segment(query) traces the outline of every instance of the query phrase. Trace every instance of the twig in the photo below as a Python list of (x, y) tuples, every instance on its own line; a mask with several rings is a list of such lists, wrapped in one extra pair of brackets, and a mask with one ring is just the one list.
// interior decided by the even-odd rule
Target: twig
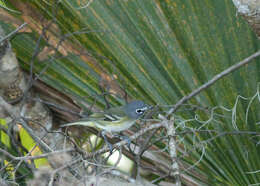
[(59, 110), (64, 111), (71, 114), (79, 116), (83, 116), (78, 112), (73, 111), (70, 109), (68, 109), (60, 105), (58, 105), (54, 103), (43, 100), (39, 98), (28, 98), (34, 101), (42, 103), (51, 107), (53, 107)]
[(75, 164), (82, 160), (83, 159), (79, 158), (62, 166), (57, 169), (56, 169), (52, 172), (50, 180), (48, 186), (53, 186), (54, 178), (57, 173)]
[[(14, 175), (14, 180), (16, 180), (16, 176), (18, 174), (16, 173), (19, 168), (23, 162), (26, 162), (22, 159), (20, 160), (19, 161), (12, 172)], [(28, 157), (35, 149), (37, 146), (38, 145), (34, 145), (32, 149), (31, 147), (31, 150), (23, 157)], [(36, 169), (34, 165), (34, 162), (32, 162), (31, 165), (31, 170), (35, 170)]]
[(20, 30), (28, 24), (26, 22), (24, 23), (17, 28), (13, 31), (4, 37), (0, 39), (0, 43), (1, 43), (8, 39), (15, 34)]
[(25, 89), (23, 93), (24, 93), (23, 99), (22, 99), (20, 107), (21, 109), (24, 105), (26, 100), (29, 93), (29, 91), (33, 85), (33, 84), (36, 80), (33, 79), (33, 74), (34, 64), (37, 57), (41, 50), (40, 45), (42, 39), (47, 31), (48, 28), (52, 25), (53, 21), (53, 19), (47, 26), (43, 27), (42, 32), (42, 33), (39, 37), (36, 43), (36, 45), (30, 61), (29, 77), (26, 88)]
[[(133, 171), (134, 175), (133, 176), (137, 179), (141, 178), (140, 177), (140, 168), (139, 170), (140, 165), (140, 161), (143, 154), (151, 145), (149, 145), (150, 142), (152, 138), (159, 129), (160, 128), (156, 128), (155, 130), (154, 128), (150, 135), (146, 137), (145, 141), (143, 142), (141, 147), (139, 148), (138, 152), (135, 157), (135, 169), (137, 170)], [(131, 150), (130, 147), (129, 150)], [(132, 152), (133, 154), (135, 153), (133, 152)]]
[[(157, 123), (149, 126), (140, 130), (136, 133), (133, 135), (129, 137), (129, 139), (134, 140), (141, 136), (145, 133), (153, 129), (159, 128), (164, 126), (165, 125), (161, 123)], [(217, 137), (225, 135), (235, 135), (242, 134), (255, 135), (260, 134), (259, 132), (249, 131), (235, 131), (231, 132), (224, 132), (220, 134), (217, 135)], [(86, 159), (109, 151), (109, 148), (107, 147), (105, 147), (95, 152), (91, 153), (85, 153), (84, 155), (84, 159)], [(193, 131), (188, 130), (190, 131), (179, 132), (175, 134), (175, 136), (183, 134), (198, 132), (219, 132), (215, 130), (191, 130)], [(113, 145), (114, 148), (120, 147), (120, 146), (128, 144), (127, 143), (127, 141), (123, 140)]]
[(109, 172), (108, 173), (114, 176), (119, 177), (126, 180), (131, 183), (134, 183), (135, 181), (136, 180), (127, 175), (117, 170), (112, 170)]
[(174, 126), (174, 120), (172, 117), (171, 120), (167, 120), (167, 119), (163, 117), (163, 121), (162, 122), (167, 130), (167, 133), (169, 140), (168, 142), (169, 154), (171, 158), (172, 163), (171, 165), (171, 169), (173, 172), (174, 178), (176, 179), (175, 184), (177, 186), (181, 186), (180, 173), (179, 164), (178, 166), (177, 157), (177, 150), (176, 152), (177, 146), (174, 138), (176, 137), (176, 132)]
[(39, 137), (35, 135), (35, 133), (27, 123), (24, 119), (20, 118), (18, 122), (21, 123), (21, 124), (23, 127), (30, 135), (33, 139), (39, 146), (44, 152), (53, 152), (53, 149), (52, 149)]
[(17, 108), (9, 104), (0, 96), (0, 106), (6, 110), (10, 116), (16, 120), (17, 120), (17, 122), (22, 124), (22, 125), (25, 129), (30, 135), (34, 140), (40, 147), (42, 149), (46, 152), (52, 152), (53, 150), (37, 136), (35, 134), (31, 128), (28, 125), (25, 121), (25, 120), (21, 118), (20, 113), (19, 113)]
[(250, 62), (257, 57), (260, 56), (260, 51), (257, 52), (241, 61), (238, 63), (232, 66), (220, 73), (215, 76), (209, 81), (198, 88), (191, 93), (189, 95), (185, 96), (176, 103), (173, 108), (170, 109), (167, 114), (166, 117), (168, 117), (178, 109), (184, 103), (189, 100), (193, 97), (200, 93), (201, 91), (209, 87), (213, 84), (218, 80), (232, 72), (237, 69), (244, 65), (248, 64)]
[[(140, 130), (136, 133), (128, 138), (131, 140), (133, 140), (137, 138), (150, 130), (157, 128), (163, 127), (163, 124), (161, 123), (156, 123), (151, 125), (146, 128), (144, 128)], [(84, 159), (86, 159), (109, 151), (109, 148), (107, 147), (105, 147), (93, 153), (87, 153), (84, 155)], [(119, 142), (112, 146), (115, 148), (118, 148), (119, 147), (127, 144), (128, 142), (125, 140), (123, 140)]]
[(57, 154), (71, 152), (76, 150), (71, 148), (67, 149), (54, 151), (49, 153), (45, 153), (37, 156), (28, 156), (18, 157), (14, 156), (8, 152), (0, 148), (0, 152), (4, 154), (6, 156), (7, 156), (13, 160), (17, 161), (21, 161), (32, 160), (44, 158), (55, 155)]

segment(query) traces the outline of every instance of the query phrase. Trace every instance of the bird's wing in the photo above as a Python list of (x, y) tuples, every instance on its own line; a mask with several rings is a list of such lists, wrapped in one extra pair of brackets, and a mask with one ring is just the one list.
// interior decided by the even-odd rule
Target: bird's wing
[(125, 115), (124, 107), (122, 106), (118, 106), (120, 107), (114, 107), (109, 109), (105, 112), (106, 114), (115, 115), (116, 112), (116, 115), (120, 117), (124, 117)]
[(115, 122), (120, 121), (121, 117), (121, 115), (123, 114), (119, 113), (120, 116), (111, 114), (110, 112), (103, 113), (99, 112), (101, 113), (94, 113), (89, 116), (90, 117), (80, 119), (80, 120), (76, 122), (68, 123), (60, 126), (63, 127), (72, 126), (77, 125), (93, 127), (96, 127), (96, 123), (99, 123), (99, 125), (108, 125), (110, 121), (111, 122)]
[(115, 121), (120, 119), (122, 117), (109, 113), (110, 112), (107, 112), (103, 113), (95, 113), (90, 115), (87, 119), (87, 120), (92, 121), (109, 121), (107, 122), (111, 121)]

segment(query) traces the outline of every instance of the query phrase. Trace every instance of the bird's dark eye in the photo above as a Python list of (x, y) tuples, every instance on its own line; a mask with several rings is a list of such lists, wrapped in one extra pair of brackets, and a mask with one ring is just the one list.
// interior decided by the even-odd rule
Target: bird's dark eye
[(143, 114), (144, 111), (141, 109), (136, 109), (136, 113), (139, 114)]

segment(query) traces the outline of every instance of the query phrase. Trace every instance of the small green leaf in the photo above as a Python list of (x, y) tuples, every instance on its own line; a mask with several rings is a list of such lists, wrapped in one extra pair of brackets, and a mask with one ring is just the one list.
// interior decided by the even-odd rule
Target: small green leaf
[[(21, 128), (19, 132), (21, 140), (22, 145), (30, 152), (32, 156), (36, 156), (42, 154), (41, 150), (40, 149), (36, 144), (35, 142), (24, 128)], [(48, 162), (46, 158), (42, 158), (40, 159), (34, 160), (36, 168), (39, 168), (41, 166), (48, 165)]]
[[(0, 139), (1, 141), (5, 146), (9, 148), (11, 147), (10, 140), (9, 136), (2, 130), (0, 130)], [(6, 120), (5, 120), (1, 118), (0, 119), (0, 125), (5, 128), (7, 129), (7, 127)]]

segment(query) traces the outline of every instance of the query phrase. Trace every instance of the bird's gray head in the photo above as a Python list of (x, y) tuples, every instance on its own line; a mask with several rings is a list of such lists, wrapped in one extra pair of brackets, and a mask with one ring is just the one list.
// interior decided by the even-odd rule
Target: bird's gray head
[(137, 101), (132, 101), (124, 106), (124, 110), (127, 116), (132, 119), (137, 119), (142, 116), (145, 112), (145, 111), (149, 109), (149, 106), (142, 101), (141, 101), (135, 100)]

